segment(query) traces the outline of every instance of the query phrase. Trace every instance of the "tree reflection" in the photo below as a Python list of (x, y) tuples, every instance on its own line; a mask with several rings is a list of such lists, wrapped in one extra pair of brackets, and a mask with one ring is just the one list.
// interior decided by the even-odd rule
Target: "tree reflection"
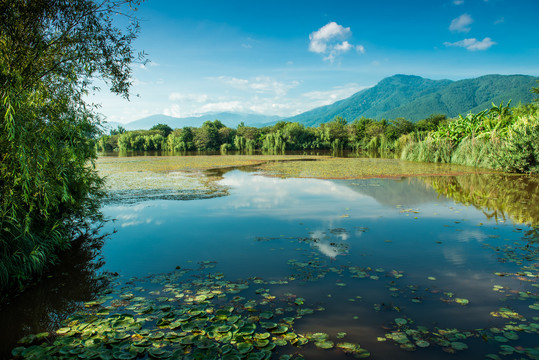
[(74, 242), (71, 249), (60, 256), (61, 262), (51, 268), (47, 274), (38, 282), (21, 294), (11, 299), (0, 308), (0, 316), (2, 320), (0, 350), (0, 358), (10, 358), (11, 349), (15, 347), (19, 339), (28, 334), (35, 334), (43, 332), (52, 332), (59, 328), (61, 321), (82, 308), (84, 302), (94, 299), (99, 292), (109, 285), (109, 277), (104, 274), (99, 274), (99, 270), (105, 262), (101, 256), (101, 250), (106, 236), (96, 237), (85, 236)]
[(434, 189), (439, 193), (465, 205), (471, 205), (484, 213), (487, 219), (494, 219), (496, 222), (509, 219), (518, 224), (539, 225), (539, 219), (539, 178), (535, 176), (528, 176), (505, 174), (471, 174), (451, 177), (427, 177), (423, 178), (426, 184)]

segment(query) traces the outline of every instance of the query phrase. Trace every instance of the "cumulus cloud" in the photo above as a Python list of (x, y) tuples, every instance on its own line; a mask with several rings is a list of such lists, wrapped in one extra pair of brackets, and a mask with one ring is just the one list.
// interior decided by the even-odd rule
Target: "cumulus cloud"
[(452, 20), (450, 26), (449, 25), (449, 30), (453, 32), (462, 32), (466, 33), (470, 31), (472, 29), (468, 26), (473, 23), (473, 20), (471, 16), (465, 13), (458, 17)]
[[(313, 32), (309, 36), (310, 41), (309, 46), (309, 51), (316, 53), (325, 55), (324, 59), (333, 63), (337, 56), (348, 51), (355, 47), (346, 40), (352, 35), (350, 27), (344, 27), (334, 22), (330, 22), (318, 30)], [(360, 45), (356, 47), (360, 53), (364, 53), (364, 47)]]
[(485, 50), (496, 44), (490, 37), (485, 37), (482, 41), (478, 41), (476, 38), (472, 38), (466, 39), (452, 43), (446, 41), (443, 45), (448, 46), (463, 47), (470, 51)]

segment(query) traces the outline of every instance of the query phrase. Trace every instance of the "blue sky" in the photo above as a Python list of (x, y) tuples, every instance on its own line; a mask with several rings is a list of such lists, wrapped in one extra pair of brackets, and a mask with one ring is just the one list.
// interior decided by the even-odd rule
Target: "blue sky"
[(459, 80), (493, 73), (539, 75), (539, 32), (538, 28), (539, 0), (373, 0), (289, 1), (273, 0), (248, 1), (196, 0), (185, 1), (145, 0), (137, 14), (141, 20), (141, 32), (135, 44), (137, 50), (147, 52), (150, 62), (144, 66), (135, 64), (133, 93), (140, 95), (128, 102), (105, 91), (93, 96), (91, 100), (102, 105), (100, 112), (110, 120), (124, 123), (155, 114), (183, 117), (223, 111), (289, 116), (348, 97), (358, 91), (374, 85), (382, 79), (395, 74), (412, 74), (434, 79)]

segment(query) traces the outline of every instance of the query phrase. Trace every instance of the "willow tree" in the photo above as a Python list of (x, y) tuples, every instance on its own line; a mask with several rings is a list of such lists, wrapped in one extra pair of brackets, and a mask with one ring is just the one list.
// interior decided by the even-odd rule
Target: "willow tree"
[(143, 57), (133, 51), (132, 43), (140, 28), (133, 14), (140, 2), (128, 0), (0, 0), (0, 275), (0, 291), (11, 285), (22, 285), (56, 260), (59, 252), (69, 246), (73, 239), (88, 231), (92, 223), (100, 218), (99, 209), (102, 182), (92, 165), (96, 155), (93, 142), (100, 129), (100, 120), (94, 106), (86, 103), (85, 95), (95, 89), (93, 85), (95, 78), (108, 85), (113, 93), (129, 98), (132, 64)]

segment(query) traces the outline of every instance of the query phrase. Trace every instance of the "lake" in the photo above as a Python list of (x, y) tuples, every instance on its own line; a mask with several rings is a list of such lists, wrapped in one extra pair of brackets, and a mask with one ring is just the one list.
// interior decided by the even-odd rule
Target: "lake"
[[(80, 250), (41, 284), (2, 309), (4, 346), (1, 352), (6, 355), (22, 335), (49, 333), (25, 338), (26, 344), (54, 340), (50, 335), (58, 329), (56, 344), (60, 354), (83, 357), (144, 358), (269, 358), (345, 359), (354, 357), (378, 359), (425, 359), (457, 357), (461, 359), (539, 359), (539, 233), (537, 227), (539, 216), (538, 178), (458, 169), (452, 176), (438, 168), (431, 175), (419, 170), (415, 176), (403, 176), (402, 163), (392, 159), (399, 168), (391, 172), (391, 178), (340, 176), (331, 171), (325, 180), (302, 175), (321, 164), (301, 158), (300, 170), (282, 172), (294, 162), (274, 162), (263, 165), (229, 166), (194, 176), (155, 168), (149, 185), (139, 185), (137, 178), (150, 176), (139, 170), (126, 177), (122, 167), (102, 211), (110, 220), (99, 232), (107, 236)], [(166, 185), (180, 180), (189, 185), (180, 189)], [(45, 354), (45, 346), (33, 347), (34, 354)], [(359, 165), (350, 163), (340, 174)], [(31, 354), (20, 347), (15, 353)]]

